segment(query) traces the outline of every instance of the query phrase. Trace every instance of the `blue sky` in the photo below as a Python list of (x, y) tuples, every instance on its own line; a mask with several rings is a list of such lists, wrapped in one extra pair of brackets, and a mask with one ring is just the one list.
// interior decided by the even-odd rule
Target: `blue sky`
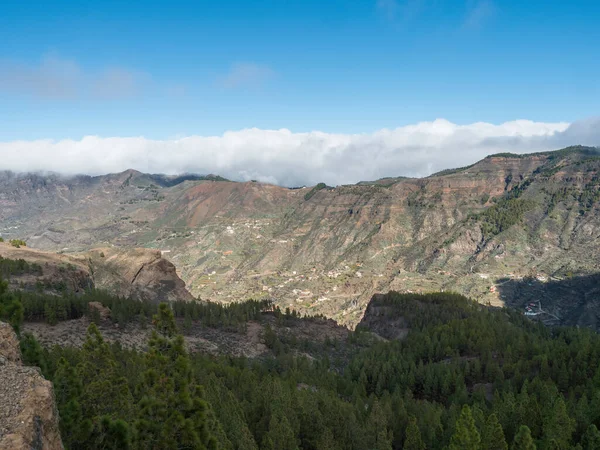
[(598, 115), (600, 92), (600, 1), (421, 0), (289, 1), (124, 1), (3, 1), (0, 5), (0, 141), (78, 138), (86, 135), (113, 136), (142, 136), (156, 140), (191, 135), (219, 135), (228, 130), (286, 128), (296, 132), (319, 130), (331, 133), (363, 133), (441, 118), (460, 125), (478, 122), (501, 123), (522, 118), (540, 122), (570, 122)]

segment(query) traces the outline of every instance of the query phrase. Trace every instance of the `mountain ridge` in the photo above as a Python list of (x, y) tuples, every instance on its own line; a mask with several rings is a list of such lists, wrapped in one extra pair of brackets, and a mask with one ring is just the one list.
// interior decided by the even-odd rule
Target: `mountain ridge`
[(95, 183), (67, 185), (54, 182), (20, 186), (0, 180), (0, 231), (8, 237), (25, 238), (32, 247), (54, 251), (77, 252), (100, 246), (155, 248), (174, 264), (194, 296), (221, 302), (268, 298), (304, 313), (321, 313), (353, 327), (360, 321), (364, 307), (373, 294), (390, 290), (405, 292), (455, 290), (487, 304), (502, 305), (507, 301), (499, 293), (498, 279), (531, 277), (566, 277), (568, 273), (587, 275), (600, 272), (598, 259), (600, 227), (597, 147), (570, 147), (557, 151), (514, 156), (505, 154), (491, 155), (468, 167), (418, 179), (402, 178), (391, 184), (374, 183), (338, 186), (316, 191), (306, 200), (307, 189), (291, 189), (263, 183), (198, 180), (189, 180), (167, 188), (156, 185), (142, 175), (124, 174), (108, 176)]

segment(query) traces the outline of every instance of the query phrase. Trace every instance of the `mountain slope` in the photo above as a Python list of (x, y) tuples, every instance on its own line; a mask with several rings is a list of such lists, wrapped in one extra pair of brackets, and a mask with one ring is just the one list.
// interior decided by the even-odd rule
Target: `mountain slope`
[(409, 291), (456, 290), (488, 304), (522, 306), (499, 292), (503, 282), (523, 279), (558, 280), (574, 275), (590, 275), (600, 272), (599, 152), (596, 148), (574, 147), (562, 150), (529, 155), (495, 154), (466, 168), (446, 171), (423, 179), (395, 178), (392, 183), (367, 183), (317, 190), (305, 200), (308, 189), (291, 189), (263, 184), (205, 180), (186, 180), (173, 186), (155, 184), (151, 176), (132, 171), (100, 177), (68, 179), (34, 176), (4, 176), (0, 182), (0, 230), (4, 236), (25, 238), (32, 247), (50, 250), (80, 251), (101, 245), (158, 248), (176, 267), (192, 293), (208, 300), (227, 302), (250, 298), (273, 298), (278, 304), (306, 312), (321, 313), (352, 326), (359, 322), (368, 299), (375, 293), (390, 290)]

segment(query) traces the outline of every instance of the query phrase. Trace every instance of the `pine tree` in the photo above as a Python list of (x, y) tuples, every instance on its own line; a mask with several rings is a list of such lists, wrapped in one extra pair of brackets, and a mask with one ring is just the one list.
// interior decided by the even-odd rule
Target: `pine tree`
[(278, 414), (272, 414), (268, 432), (264, 435), (261, 449), (268, 450), (297, 450), (299, 449), (294, 432), (287, 419), (285, 416)]
[(337, 450), (340, 448), (335, 439), (331, 431), (326, 427), (323, 432), (319, 438), (317, 442), (316, 448), (320, 450)]
[(183, 330), (184, 334), (189, 334), (192, 328), (192, 319), (190, 314), (189, 311), (186, 311), (184, 319)]
[(99, 421), (101, 417), (107, 416), (113, 419), (127, 420), (131, 418), (133, 399), (126, 379), (120, 375), (115, 357), (110, 347), (104, 340), (96, 325), (92, 323), (88, 327), (87, 334), (82, 353), (82, 360), (77, 367), (77, 372), (81, 380), (85, 380), (80, 401), (84, 416), (91, 419), (95, 422)]
[(21, 302), (8, 288), (8, 282), (4, 281), (0, 275), (0, 320), (8, 322), (13, 328), (17, 334), (20, 332), (20, 327), (24, 319), (23, 306)]
[(595, 424), (591, 424), (587, 429), (582, 439), (583, 449), (586, 450), (600, 450), (600, 432)]
[(403, 448), (406, 450), (425, 450), (425, 445), (423, 442), (421, 435), (420, 430), (417, 424), (417, 420), (413, 417), (411, 417), (408, 422), (405, 434), (405, 439)]
[(86, 441), (85, 448), (91, 450), (129, 450), (132, 444), (130, 428), (127, 422), (119, 419), (114, 420), (107, 416), (103, 416), (95, 422)]
[(555, 445), (561, 448), (569, 448), (571, 437), (575, 429), (575, 421), (569, 417), (565, 402), (560, 394), (555, 400), (552, 409), (548, 412), (543, 425), (543, 440), (546, 444), (546, 446)]
[(450, 442), (449, 450), (479, 450), (481, 439), (478, 431), (477, 430), (472, 416), (470, 407), (465, 404), (462, 409), (459, 419), (457, 421), (455, 430)]
[(496, 415), (492, 413), (487, 420), (482, 435), (482, 448), (486, 450), (507, 450), (508, 446), (506, 442), (503, 430), (498, 420)]
[[(243, 411), (237, 399), (217, 378), (214, 374), (210, 374), (205, 386), (206, 398), (212, 405), (219, 405), (215, 410), (215, 414), (229, 440), (234, 448), (242, 450), (255, 450), (258, 448), (245, 420)], [(224, 447), (223, 443), (220, 443), (220, 447)]]
[(381, 406), (379, 401), (375, 400), (373, 403), (367, 422), (366, 427), (369, 434), (368, 439), (369, 445), (369, 449), (376, 450), (392, 450), (392, 436), (390, 431), (388, 428), (388, 420), (384, 410)]
[(138, 404), (139, 418), (136, 423), (137, 437), (137, 447), (150, 450), (172, 450), (185, 449), (200, 450), (216, 448), (216, 440), (210, 435), (207, 416), (208, 404), (204, 401), (201, 387), (194, 382), (189, 358), (185, 349), (183, 337), (176, 334), (176, 327), (173, 313), (166, 304), (162, 303), (153, 319), (154, 327), (146, 356), (147, 369), (143, 375), (139, 390), (142, 397)]
[(56, 401), (59, 410), (60, 422), (60, 428), (62, 440), (66, 448), (76, 448), (82, 445), (91, 427), (91, 421), (83, 423), (82, 411), (79, 401), (83, 388), (81, 381), (74, 367), (69, 364), (66, 359), (61, 358), (58, 363), (57, 369), (54, 376), (53, 384)]
[(45, 355), (39, 343), (31, 333), (25, 333), (21, 336), (20, 343), (20, 347), (23, 363), (26, 365), (39, 367), (42, 373), (46, 377), (48, 377), (48, 367)]
[(518, 433), (515, 436), (511, 450), (536, 450), (536, 446), (531, 435), (531, 431), (527, 426), (523, 425), (519, 429)]

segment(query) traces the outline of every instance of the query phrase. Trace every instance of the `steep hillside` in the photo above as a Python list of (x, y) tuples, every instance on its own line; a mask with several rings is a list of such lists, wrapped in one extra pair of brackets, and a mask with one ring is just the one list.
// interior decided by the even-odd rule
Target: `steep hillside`
[[(0, 182), (0, 232), (6, 237), (25, 238), (32, 247), (49, 250), (82, 251), (98, 246), (143, 247), (161, 250), (165, 258), (174, 263), (192, 293), (208, 300), (227, 302), (250, 298), (272, 298), (279, 304), (304, 312), (323, 313), (343, 323), (354, 325), (360, 321), (367, 302), (373, 294), (391, 289), (404, 292), (455, 290), (487, 304), (523, 306), (516, 297), (506, 298), (500, 288), (507, 280), (536, 279), (544, 282), (600, 272), (599, 152), (594, 148), (574, 147), (559, 151), (528, 155), (496, 154), (463, 169), (450, 170), (422, 179), (397, 178), (317, 190), (285, 188), (262, 184), (207, 180), (186, 180), (172, 186), (135, 171), (93, 178), (83, 177), (66, 180), (56, 177), (5, 175)], [(562, 319), (563, 315), (550, 300), (543, 307)]]

